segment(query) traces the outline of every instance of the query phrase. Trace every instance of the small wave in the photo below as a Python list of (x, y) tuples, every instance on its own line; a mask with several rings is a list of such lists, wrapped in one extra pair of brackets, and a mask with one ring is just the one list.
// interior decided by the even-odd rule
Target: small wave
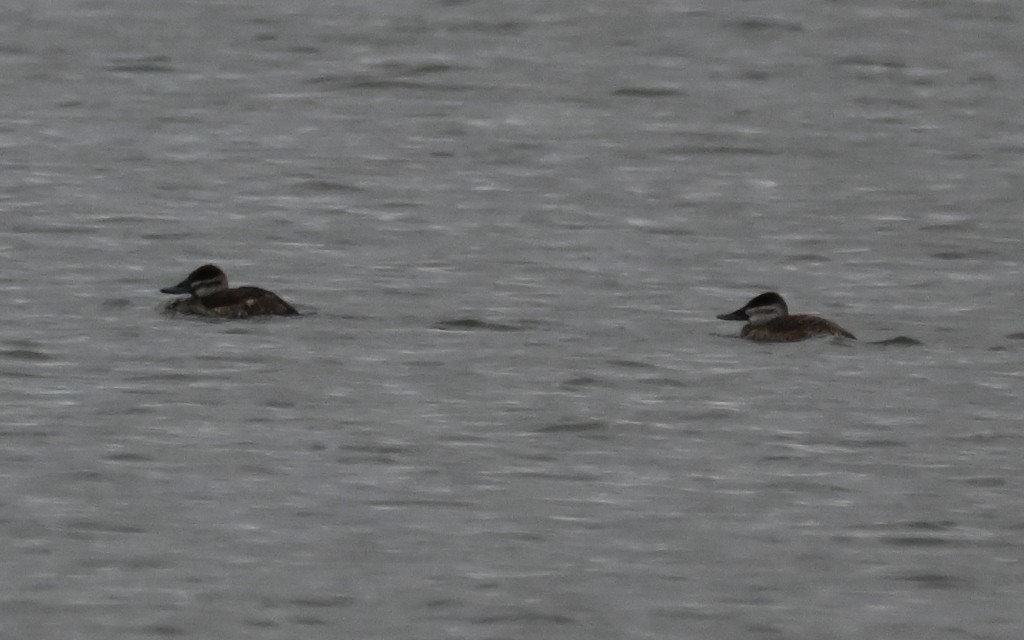
[(475, 331), (479, 330), (494, 331), (521, 331), (527, 328), (523, 323), (513, 324), (493, 322), (470, 317), (460, 318), (446, 319), (439, 321), (432, 325), (433, 328), (448, 331)]
[(558, 422), (544, 426), (536, 430), (537, 433), (572, 433), (585, 432), (602, 431), (608, 428), (608, 423), (597, 420), (582, 420), (580, 421), (568, 421)]
[(668, 87), (654, 87), (632, 86), (621, 87), (613, 91), (612, 95), (620, 97), (654, 98), (677, 97), (685, 94), (682, 90)]
[(872, 342), (868, 344), (890, 346), (919, 346), (924, 344), (922, 342), (913, 338), (905, 336), (899, 336), (884, 340)]
[(0, 352), (0, 355), (11, 359), (31, 361), (48, 361), (53, 359), (51, 356), (43, 352), (30, 349), (12, 349)]

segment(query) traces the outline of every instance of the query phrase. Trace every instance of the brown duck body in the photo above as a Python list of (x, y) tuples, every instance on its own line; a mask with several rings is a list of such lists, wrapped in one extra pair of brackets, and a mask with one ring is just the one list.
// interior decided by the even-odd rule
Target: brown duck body
[(168, 302), (164, 309), (170, 312), (221, 318), (235, 319), (265, 315), (299, 315), (298, 311), (275, 293), (258, 287), (244, 286), (216, 292), (203, 297), (184, 297)]
[(790, 316), (786, 303), (777, 292), (767, 292), (754, 297), (743, 307), (733, 312), (716, 316), (721, 320), (746, 321), (740, 333), (740, 337), (759, 342), (796, 342), (819, 336), (836, 336), (851, 339), (856, 339), (854, 335), (833, 322), (817, 316), (800, 314)]
[(740, 336), (753, 341), (762, 342), (796, 342), (819, 336), (831, 335), (852, 339), (856, 339), (854, 335), (833, 322), (817, 316), (799, 314), (782, 316), (761, 324), (747, 324), (741, 329)]
[(226, 276), (216, 265), (204, 265), (194, 271), (184, 280), (172, 287), (162, 288), (161, 292), (169, 294), (188, 294), (188, 297), (178, 298), (166, 304), (164, 308), (166, 312), (232, 319), (271, 315), (299, 315), (297, 310), (273, 292), (258, 287), (248, 286), (229, 288)]

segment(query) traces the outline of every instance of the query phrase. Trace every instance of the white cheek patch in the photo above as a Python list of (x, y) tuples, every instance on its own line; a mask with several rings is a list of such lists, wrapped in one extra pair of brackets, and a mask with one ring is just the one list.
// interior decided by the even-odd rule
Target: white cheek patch
[(754, 307), (746, 310), (750, 322), (754, 324), (763, 323), (781, 315), (780, 311), (774, 307)]
[(215, 292), (218, 289), (215, 283), (204, 282), (204, 283), (193, 284), (192, 290), (195, 295), (199, 297), (203, 297)]

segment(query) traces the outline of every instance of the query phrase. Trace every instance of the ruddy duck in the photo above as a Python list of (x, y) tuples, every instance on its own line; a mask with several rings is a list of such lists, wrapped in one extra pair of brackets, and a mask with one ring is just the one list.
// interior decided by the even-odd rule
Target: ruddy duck
[(175, 299), (165, 305), (165, 311), (170, 312), (221, 318), (242, 318), (265, 315), (299, 315), (297, 310), (273, 292), (261, 288), (248, 286), (229, 288), (227, 278), (221, 269), (211, 264), (207, 264), (190, 273), (188, 277), (175, 286), (161, 289), (162, 294), (188, 294), (189, 297)]
[(741, 330), (740, 337), (760, 342), (795, 342), (818, 336), (830, 335), (856, 339), (854, 335), (833, 322), (823, 318), (811, 315), (789, 315), (786, 303), (778, 293), (768, 291), (753, 298), (742, 308), (731, 313), (718, 315), (718, 319), (727, 320), (744, 321), (748, 322)]

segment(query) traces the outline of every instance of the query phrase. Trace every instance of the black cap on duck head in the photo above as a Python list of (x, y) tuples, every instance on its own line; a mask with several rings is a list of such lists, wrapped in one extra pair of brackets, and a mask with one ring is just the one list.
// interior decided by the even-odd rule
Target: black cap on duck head
[(168, 294), (189, 294), (199, 297), (228, 288), (226, 276), (222, 270), (213, 264), (206, 264), (193, 271), (183, 280), (173, 287), (162, 288), (160, 292)]
[(750, 321), (750, 315), (749, 310), (759, 308), (764, 309), (768, 308), (782, 312), (778, 315), (788, 315), (788, 308), (783, 298), (777, 292), (765, 292), (753, 298), (741, 308), (733, 312), (719, 315), (716, 317), (723, 320)]

